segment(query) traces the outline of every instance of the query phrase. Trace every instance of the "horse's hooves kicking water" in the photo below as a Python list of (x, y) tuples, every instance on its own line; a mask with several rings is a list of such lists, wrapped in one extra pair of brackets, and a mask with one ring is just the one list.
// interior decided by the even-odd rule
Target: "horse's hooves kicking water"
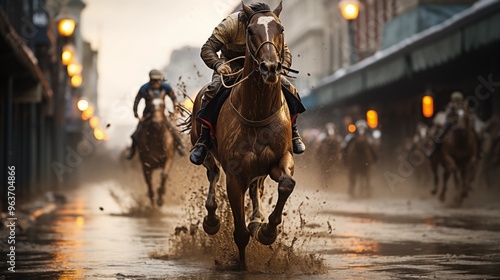
[(206, 233), (210, 235), (214, 235), (215, 234), (219, 231), (220, 227), (220, 221), (218, 216), (216, 215), (214, 219), (212, 220), (207, 216), (204, 217), (203, 224), (203, 228)]

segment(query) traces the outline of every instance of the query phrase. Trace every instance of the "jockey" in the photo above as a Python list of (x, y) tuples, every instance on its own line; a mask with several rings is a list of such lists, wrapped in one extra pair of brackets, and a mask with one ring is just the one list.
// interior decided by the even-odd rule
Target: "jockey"
[[(202, 104), (196, 119), (202, 123), (200, 136), (191, 154), (190, 159), (193, 164), (200, 165), (204, 161), (210, 142), (210, 129), (207, 122), (198, 118), (210, 100), (214, 98), (221, 89), (221, 74), (229, 74), (239, 70), (243, 67), (244, 59), (238, 59), (227, 64), (224, 62), (234, 58), (245, 55), (246, 45), (246, 16), (244, 12), (240, 11), (227, 16), (213, 31), (211, 35), (201, 49), (201, 57), (207, 66), (214, 70), (211, 81), (202, 99)], [(282, 89), (286, 99), (292, 120), (292, 136), (293, 152), (299, 154), (305, 152), (305, 146), (298, 132), (296, 122), (297, 115), (305, 111), (295, 87), (281, 74)], [(291, 66), (292, 58), (291, 53), (285, 43), (284, 50), (283, 73), (287, 73), (286, 69)], [(249, 6), (254, 12), (270, 10), (269, 5), (262, 3), (256, 3)], [(216, 54), (221, 50), (221, 58)], [(218, 114), (218, 112), (208, 112), (211, 114)]]
[(365, 135), (367, 136), (371, 154), (373, 155), (373, 159), (376, 161), (377, 160), (377, 156), (373, 148), (373, 138), (369, 132), (369, 127), (367, 123), (364, 119), (360, 119), (355, 122), (355, 124), (356, 130), (353, 132), (346, 135), (343, 142), (342, 143), (341, 147), (344, 164), (347, 164), (347, 151), (349, 147), (355, 138), (360, 135), (362, 136)]
[[(140, 118), (139, 123), (137, 127), (135, 132), (131, 135), (132, 140), (132, 144), (129, 156), (126, 158), (131, 159), (134, 155), (138, 140), (137, 138), (142, 128), (144, 120), (149, 115), (151, 110), (149, 107), (150, 101), (156, 97), (164, 96), (168, 95), (171, 99), (175, 109), (179, 105), (174, 92), (170, 85), (166, 83), (163, 75), (161, 71), (154, 69), (149, 72), (150, 81), (141, 86), (141, 87), (135, 98), (133, 109), (134, 114), (135, 118), (139, 119), (139, 116), (137, 112), (138, 108), (138, 105), (142, 98), (144, 98), (146, 102), (145, 103), (146, 105), (143, 111), (142, 118)], [(175, 141), (178, 146), (180, 144), (180, 140), (176, 133), (172, 133), (174, 136)]]
[[(434, 125), (436, 126), (441, 122), (441, 132), (439, 129), (435, 129), (432, 133), (433, 138), (437, 139), (436, 144), (434, 151), (430, 153), (429, 158), (440, 151), (442, 147), (445, 138), (448, 133), (456, 123), (458, 114), (461, 114), (458, 112), (462, 109), (464, 114), (468, 114), (468, 120), (470, 123), (472, 131), (477, 140), (477, 144), (478, 158), (482, 158), (481, 143), (480, 139), (474, 127), (474, 123), (475, 115), (468, 110), (466, 102), (464, 100), (464, 94), (458, 91), (456, 91), (451, 94), (449, 102), (445, 110), (441, 116), (441, 121), (436, 121)], [(435, 119), (437, 119), (437, 115)], [(442, 124), (444, 121), (444, 125)]]

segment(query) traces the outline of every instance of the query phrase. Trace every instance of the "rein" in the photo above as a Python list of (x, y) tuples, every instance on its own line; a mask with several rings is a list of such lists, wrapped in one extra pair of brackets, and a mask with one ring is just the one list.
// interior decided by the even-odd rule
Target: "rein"
[(274, 121), (279, 115), (279, 114), (285, 103), (282, 99), (280, 108), (277, 109), (273, 114), (266, 118), (262, 120), (254, 121), (256, 120), (250, 120), (246, 118), (237, 110), (232, 101), (232, 95), (229, 96), (229, 101), (231, 105), (233, 112), (239, 121), (245, 125), (252, 127), (262, 127), (267, 125)]

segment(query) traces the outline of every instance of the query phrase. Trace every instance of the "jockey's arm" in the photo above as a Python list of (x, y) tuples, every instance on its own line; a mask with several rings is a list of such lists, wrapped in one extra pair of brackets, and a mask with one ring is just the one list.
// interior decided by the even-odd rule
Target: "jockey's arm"
[(224, 45), (224, 43), (222, 42), (213, 35), (211, 35), (203, 46), (202, 46), (200, 55), (205, 64), (210, 68), (214, 70), (215, 70), (223, 63), (217, 54), (217, 52), (221, 50)]
[(137, 111), (138, 109), (138, 105), (140, 101), (143, 97), (142, 96), (142, 91), (141, 93), (142, 87), (137, 94), (135, 98), (133, 109), (134, 115), (137, 118), (139, 118)]

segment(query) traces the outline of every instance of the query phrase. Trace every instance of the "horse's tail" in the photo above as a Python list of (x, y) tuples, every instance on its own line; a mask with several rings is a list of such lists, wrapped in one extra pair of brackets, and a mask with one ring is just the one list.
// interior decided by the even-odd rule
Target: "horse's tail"
[(187, 115), (187, 117), (179, 124), (178, 125), (181, 129), (181, 133), (187, 132), (191, 132), (190, 131), (192, 127), (192, 112), (184, 106), (182, 105), (177, 106), (182, 110), (183, 113)]

